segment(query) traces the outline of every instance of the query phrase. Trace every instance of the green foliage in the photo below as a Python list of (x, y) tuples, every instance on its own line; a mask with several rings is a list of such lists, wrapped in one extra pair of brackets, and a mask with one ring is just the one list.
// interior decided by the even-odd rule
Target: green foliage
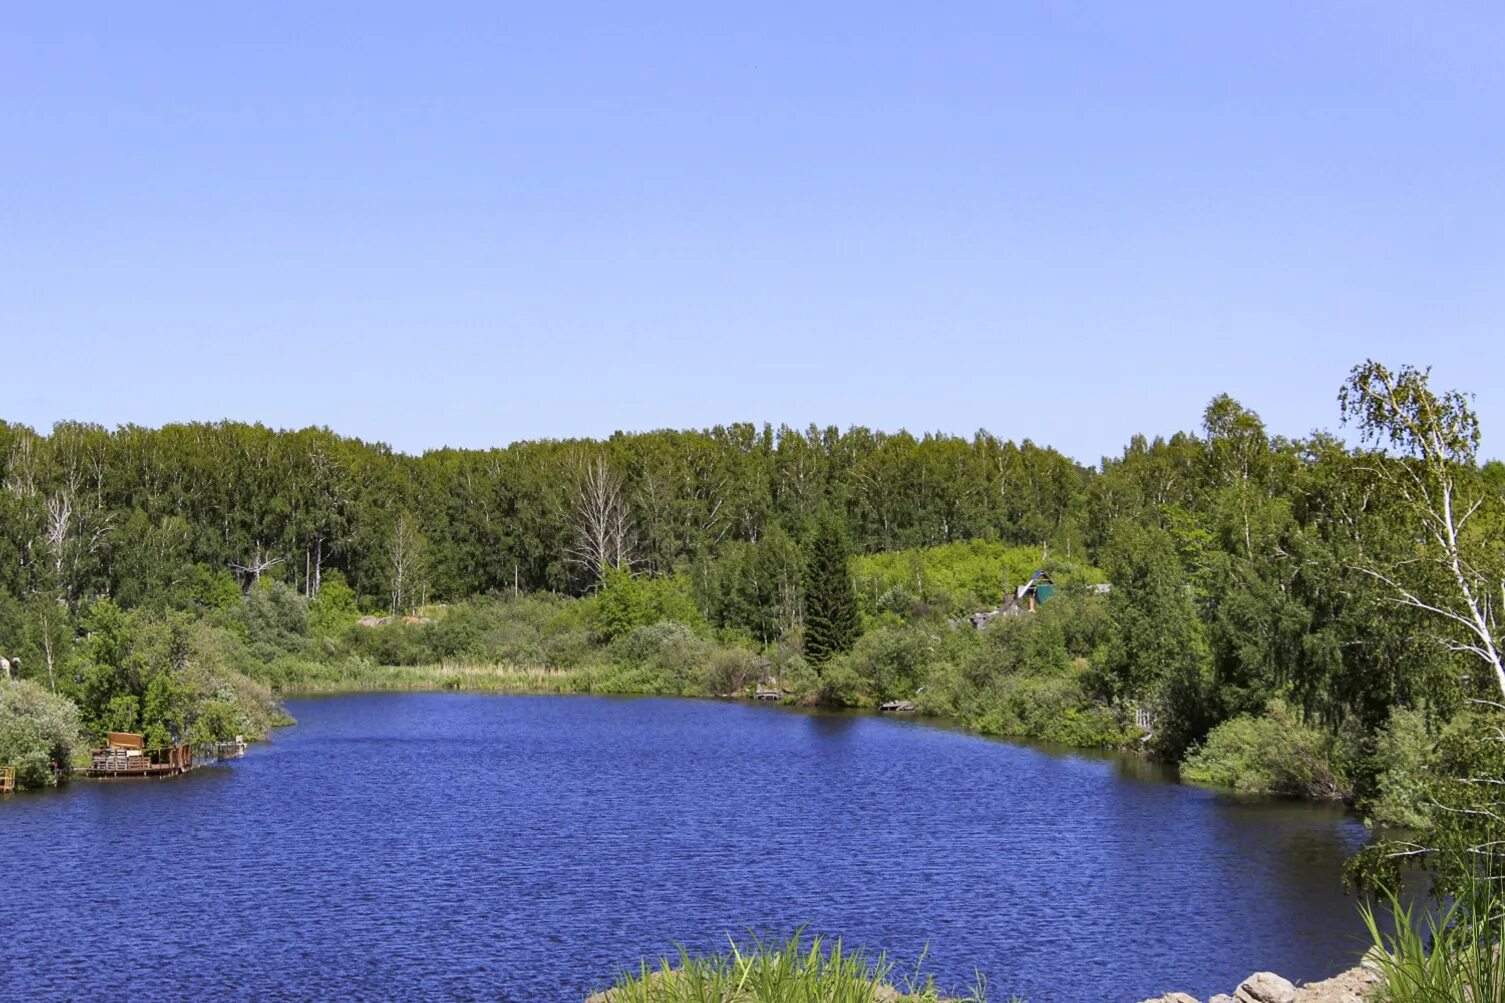
[(354, 592), (339, 569), (332, 569), (321, 578), (318, 593), (307, 603), (307, 628), (310, 633), (321, 635), (337, 634), (350, 627), (360, 615)]
[(758, 684), (763, 673), (764, 663), (751, 652), (740, 648), (719, 648), (710, 655), (706, 668), (706, 688), (708, 693), (715, 695), (736, 695), (743, 694)]
[(1375, 778), (1373, 795), (1360, 802), (1359, 807), (1369, 821), (1380, 825), (1422, 830), (1430, 824), (1432, 815), (1430, 803), (1432, 776), (1430, 767), (1435, 743), (1429, 734), (1425, 715), (1420, 711), (1397, 707), (1393, 709), (1386, 725), (1377, 735), (1370, 769)]
[(1242, 715), (1219, 725), (1209, 733), (1204, 743), (1191, 751), (1182, 767), (1182, 776), (1188, 780), (1233, 788), (1246, 793), (1290, 795), (1318, 799), (1345, 799), (1352, 791), (1343, 768), (1336, 740), (1300, 720), (1282, 701), (1272, 700), (1263, 715)]
[[(780, 944), (755, 937), (743, 945), (731, 940), (729, 952), (707, 957), (692, 956), (682, 948), (675, 959), (661, 958), (656, 968), (644, 960), (637, 972), (622, 972), (606, 994), (609, 1003), (881, 1003), (936, 1003), (943, 998), (934, 982), (919, 966), (904, 979), (897, 978), (895, 967), (883, 954), (872, 958), (862, 950), (845, 949), (840, 941), (829, 942), (817, 935), (807, 942), (801, 930)], [(982, 980), (966, 998), (950, 998), (955, 1003), (986, 1003), (986, 988)]]
[(627, 569), (608, 567), (603, 570), (601, 587), (594, 599), (592, 618), (596, 632), (601, 639), (608, 642), (627, 635), (642, 627), (665, 622), (677, 623), (688, 628), (704, 626), (704, 620), (695, 604), (689, 579), (681, 575), (655, 577), (634, 575)]
[[(766, 671), (791, 698), (857, 706), (900, 697), (990, 731), (1087, 744), (1140, 745), (1135, 711), (1152, 714), (1152, 749), (1172, 761), (1197, 744), (1236, 782), (1283, 789), (1327, 789), (1268, 742), (1265, 708), (1277, 700), (1375, 821), (1418, 823), (1426, 800), (1467, 793), (1435, 787), (1459, 741), (1446, 723), (1491, 688), (1499, 620), (1478, 596), (1493, 595), (1505, 564), (1505, 465), (1477, 465), (1478, 422), (1466, 395), (1431, 391), (1425, 370), (1364, 364), (1353, 371), (1339, 410), (1377, 450), (1356, 450), (1323, 433), (1296, 442), (1269, 435), (1256, 412), (1223, 394), (1210, 400), (1197, 430), (1149, 440), (1139, 435), (1093, 470), (1026, 440), (745, 425), (615, 436), (604, 442), (529, 441), (494, 450), (435, 450), (416, 458), (316, 428), (285, 432), (231, 422), (114, 429), (65, 421), (46, 434), (0, 421), (0, 565), (0, 651), (21, 656), (22, 676), (75, 701), (86, 730), (128, 724), (161, 735), (262, 731), (275, 716), (265, 686), (423, 684), (564, 687), (600, 692), (735, 692)], [(612, 569), (600, 583), (581, 563), (580, 455), (610, 472), (615, 542), (639, 574)], [(1038, 612), (972, 631), (946, 619), (988, 608), (1042, 564), (1061, 588)], [(357, 608), (405, 608), (433, 599), (432, 622), (359, 628)], [(70, 519), (56, 532), (48, 509), (67, 502)], [(1107, 579), (1107, 598), (1075, 589)], [(1450, 537), (1442, 497), (1456, 501)]]
[(836, 655), (850, 650), (861, 630), (856, 598), (848, 565), (848, 549), (841, 527), (832, 517), (821, 519), (809, 548), (805, 588), (805, 654), (812, 664), (820, 666)]
[(268, 662), (280, 652), (298, 650), (309, 628), (308, 611), (305, 600), (287, 585), (265, 578), (262, 583), (247, 591), (237, 613), (237, 618), (243, 627), (243, 637), (255, 656)]
[(1166, 530), (1129, 524), (1118, 528), (1108, 548), (1104, 565), (1114, 584), (1107, 606), (1112, 623), (1102, 661), (1109, 698), (1147, 704), (1155, 713), (1154, 742), (1157, 749), (1170, 758), (1178, 758), (1216, 722), (1217, 706), (1204, 627), (1193, 600), (1193, 586), (1178, 556), (1175, 538)]
[(26, 681), (6, 682), (0, 679), (0, 766), (15, 767), (18, 787), (38, 787), (55, 783), (54, 766), (63, 771), (67, 770), (73, 757), (84, 745), (76, 706), (67, 699), (53, 695), (37, 684)]
[(711, 644), (700, 639), (681, 623), (667, 621), (637, 628), (614, 644), (612, 650), (620, 664), (651, 673), (654, 683), (643, 687), (657, 691), (685, 695), (704, 692), (707, 681), (706, 668), (713, 651)]
[(947, 657), (947, 642), (952, 639), (925, 628), (885, 628), (865, 634), (858, 640), (847, 662), (848, 666), (871, 687), (874, 698), (880, 701), (895, 699), (912, 699), (928, 677)]
[(1104, 582), (1101, 572), (1079, 561), (1043, 557), (1038, 546), (1012, 546), (993, 540), (972, 540), (854, 557), (852, 564), (860, 611), (870, 622), (889, 612), (904, 618), (924, 618), (934, 613), (953, 618), (996, 607), (1003, 601), (1005, 581), (1013, 588), (1025, 583), (1037, 569), (1045, 569), (1064, 593), (1074, 586)]
[(1501, 906), (1497, 874), (1480, 871), (1466, 860), (1453, 867), (1467, 875), (1451, 900), (1434, 910), (1402, 901), (1392, 892), (1379, 910), (1364, 902), (1359, 908), (1375, 949), (1369, 955), (1385, 980), (1383, 999), (1390, 1003), (1458, 1003), (1462, 1001), (1497, 1001), (1505, 998), (1505, 910)]

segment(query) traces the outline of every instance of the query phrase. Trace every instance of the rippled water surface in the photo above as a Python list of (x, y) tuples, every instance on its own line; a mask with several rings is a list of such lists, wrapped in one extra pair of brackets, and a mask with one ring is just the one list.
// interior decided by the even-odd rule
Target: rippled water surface
[(299, 721), (239, 761), (172, 781), (93, 783), (0, 801), (0, 1000), (481, 1000), (578, 1002), (620, 968), (681, 943), (698, 950), (726, 943), (722, 931), (820, 929), (912, 961), (929, 945), (928, 965), (945, 984), (962, 989), (980, 967), (998, 997), (1017, 992), (1035, 1003), (1133, 1002), (1174, 988), (1210, 996), (1259, 968), (1310, 980), (1347, 968), (1360, 949), (1354, 907), (1339, 886), (1341, 860), (1364, 839), (1364, 829), (1332, 810), (1287, 803), (1253, 803), (1170, 782), (1135, 760), (1052, 754), (899, 720), (805, 714), (738, 703), (409, 693), (298, 700), (288, 706)]

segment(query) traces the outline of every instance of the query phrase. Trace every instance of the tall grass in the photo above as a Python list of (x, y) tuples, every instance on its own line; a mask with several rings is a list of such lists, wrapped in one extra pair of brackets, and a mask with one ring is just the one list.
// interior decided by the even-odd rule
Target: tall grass
[(452, 690), (528, 694), (692, 695), (678, 681), (669, 679), (650, 668), (602, 662), (561, 669), (490, 663), (447, 662), (442, 664), (396, 665), (372, 665), (353, 660), (331, 663), (286, 660), (265, 673), (279, 694), (298, 694), (385, 691)]
[(1394, 934), (1384, 932), (1380, 916), (1366, 903), (1359, 908), (1377, 950), (1371, 953), (1387, 984), (1383, 998), (1390, 1003), (1505, 1003), (1505, 958), (1500, 947), (1505, 941), (1505, 903), (1500, 896), (1499, 877), (1472, 872), (1460, 894), (1443, 908), (1434, 910), (1403, 903), (1392, 894), (1384, 907), (1394, 925)]
[[(817, 935), (806, 941), (802, 929), (782, 943), (755, 937), (742, 946), (730, 940), (730, 951), (707, 957), (694, 957), (681, 948), (676, 959), (662, 958), (655, 969), (644, 960), (637, 973), (623, 972), (614, 986), (591, 1000), (606, 1003), (877, 1003), (900, 999), (914, 1003), (937, 1003), (946, 999), (919, 967), (901, 982), (894, 982), (894, 967), (884, 954), (871, 958), (862, 949), (846, 950), (840, 940), (828, 941)], [(980, 975), (972, 994), (954, 1003), (986, 1003), (986, 984)]]

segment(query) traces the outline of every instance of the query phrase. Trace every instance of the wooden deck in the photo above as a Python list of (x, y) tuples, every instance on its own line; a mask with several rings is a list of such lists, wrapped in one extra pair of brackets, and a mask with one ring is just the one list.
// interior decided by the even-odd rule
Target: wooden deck
[(85, 777), (102, 779), (115, 778), (138, 778), (167, 777), (180, 775), (191, 770), (191, 765), (183, 766), (161, 763), (146, 763), (142, 764), (100, 765), (95, 764), (82, 770)]
[(85, 777), (106, 779), (117, 778), (155, 778), (177, 776), (190, 771), (194, 764), (192, 746), (185, 745), (154, 749), (143, 749), (138, 736), (111, 734), (110, 745), (93, 751), (90, 765), (82, 771)]

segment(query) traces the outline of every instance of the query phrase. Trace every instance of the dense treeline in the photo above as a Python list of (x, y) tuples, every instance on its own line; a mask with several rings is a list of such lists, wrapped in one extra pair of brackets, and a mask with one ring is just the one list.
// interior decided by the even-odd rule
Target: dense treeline
[(869, 552), (976, 538), (1080, 549), (1086, 520), (1088, 472), (1053, 450), (1004, 442), (985, 432), (970, 439), (811, 428), (803, 432), (742, 424), (702, 431), (619, 434), (606, 441), (532, 441), (489, 451), (436, 450), (414, 458), (318, 428), (287, 432), (229, 422), (148, 429), (61, 423), (48, 435), (0, 422), (1, 523), (0, 586), (15, 596), (54, 592), (71, 605), (106, 593), (132, 605), (176, 584), (187, 566), (236, 571), (243, 583), (267, 573), (311, 595), (326, 570), (339, 569), (368, 605), (400, 606), (511, 589), (581, 593), (593, 587), (604, 562), (655, 575), (691, 570), (726, 551), (784, 533), (800, 538), (822, 512), (836, 512), (856, 549)]
[[(136, 727), (160, 739), (266, 727), (268, 698), (262, 686), (451, 683), (624, 692), (727, 693), (775, 680), (789, 697), (852, 705), (904, 698), (987, 731), (1091, 745), (1144, 744), (1199, 777), (1252, 790), (1353, 798), (1379, 819), (1416, 822), (1427, 765), (1468, 699), (1492, 692), (1453, 625), (1398, 595), (1447, 586), (1445, 570), (1404, 577), (1439, 546), (1405, 477), (1418, 477), (1417, 458), (1349, 445), (1326, 433), (1299, 440), (1270, 436), (1255, 412), (1222, 395), (1208, 404), (1197, 431), (1131, 443), (1093, 469), (1026, 441), (749, 426), (405, 455), (315, 428), (291, 433), (229, 423), (144, 429), (60, 424), (48, 435), (0, 423), (0, 648), (21, 656), (21, 675), (76, 704), (84, 731)], [(1505, 470), (1463, 452), (1445, 467), (1460, 497), (1478, 500), (1465, 533), (1475, 556), (1498, 554)], [(992, 607), (1043, 565), (1062, 588), (1037, 614), (998, 618), (976, 631), (963, 616)], [(360, 613), (399, 614), (387, 627), (357, 627)], [(1109, 593), (1075, 587), (1108, 581)]]

